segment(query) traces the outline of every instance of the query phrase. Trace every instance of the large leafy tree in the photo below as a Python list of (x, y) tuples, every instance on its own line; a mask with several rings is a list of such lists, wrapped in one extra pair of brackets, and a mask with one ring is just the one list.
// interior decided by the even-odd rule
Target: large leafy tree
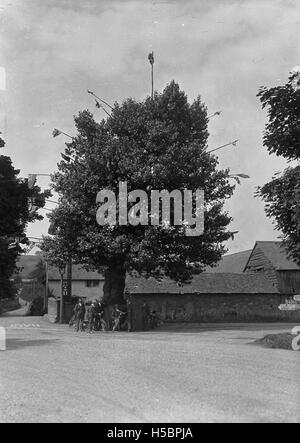
[(0, 298), (8, 298), (14, 295), (14, 288), (10, 280), (11, 276), (16, 270), (16, 262), (19, 255), (22, 251), (19, 242), (26, 244), (28, 240), (25, 233), (27, 223), (44, 218), (37, 212), (37, 209), (44, 206), (45, 198), (50, 195), (50, 191), (41, 192), (40, 187), (32, 185), (31, 189), (28, 185), (28, 180), (19, 178), (19, 171), (13, 167), (10, 157), (1, 155), (0, 158)]
[(269, 88), (262, 87), (258, 94), (263, 107), (268, 109), (268, 120), (264, 133), (263, 142), (269, 152), (285, 157), (289, 161), (296, 161), (295, 167), (290, 166), (281, 174), (276, 174), (269, 183), (258, 189), (258, 194), (266, 203), (265, 209), (267, 216), (273, 218), (276, 229), (282, 232), (282, 239), (289, 255), (294, 261), (300, 265), (300, 152), (300, 78), (299, 71), (295, 70), (290, 76), (286, 85)]
[[(199, 96), (191, 105), (176, 82), (171, 82), (162, 93), (156, 93), (153, 99), (148, 97), (144, 101), (126, 100), (121, 104), (116, 103), (107, 119), (97, 123), (89, 111), (82, 111), (75, 119), (77, 134), (71, 143), (66, 143), (66, 148), (58, 167), (58, 172), (53, 175), (53, 189), (60, 195), (59, 206), (49, 215), (55, 236), (44, 238), (43, 248), (46, 258), (53, 264), (58, 265), (67, 261), (70, 254), (75, 262), (85, 265), (88, 269), (105, 270), (104, 296), (109, 303), (114, 303), (122, 300), (126, 272), (134, 270), (141, 274), (159, 276), (166, 275), (178, 281), (188, 280), (195, 272), (202, 271), (206, 265), (214, 265), (225, 251), (224, 242), (233, 234), (226, 229), (232, 218), (223, 210), (224, 201), (232, 195), (234, 187), (228, 181), (229, 170), (219, 170), (217, 158), (207, 152), (208, 133), (207, 128), (207, 111)], [(137, 189), (149, 192), (153, 190), (188, 190), (205, 189), (205, 232), (199, 237), (186, 237), (184, 228), (179, 226), (99, 226), (96, 221), (96, 195), (102, 189), (111, 189), (117, 196), (119, 181), (128, 181), (128, 191)]]

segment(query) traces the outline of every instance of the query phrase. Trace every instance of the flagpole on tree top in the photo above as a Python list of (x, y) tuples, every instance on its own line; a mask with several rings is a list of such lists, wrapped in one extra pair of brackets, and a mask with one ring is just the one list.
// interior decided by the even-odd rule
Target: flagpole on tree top
[(154, 95), (154, 53), (153, 51), (148, 55), (148, 59), (151, 65), (151, 97), (153, 101)]

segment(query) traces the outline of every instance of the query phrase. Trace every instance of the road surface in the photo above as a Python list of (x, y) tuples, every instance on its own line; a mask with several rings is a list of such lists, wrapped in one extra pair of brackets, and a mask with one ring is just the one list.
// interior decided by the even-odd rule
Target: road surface
[(247, 325), (204, 325), (193, 328), (139, 333), (115, 333), (77, 334), (66, 326), (52, 325), (37, 317), (0, 317), (0, 326), (7, 328), (7, 350), (0, 352), (0, 422), (216, 422), (300, 422), (300, 352), (267, 349), (251, 344), (256, 339), (275, 331), (290, 331), (293, 325), (273, 324)]

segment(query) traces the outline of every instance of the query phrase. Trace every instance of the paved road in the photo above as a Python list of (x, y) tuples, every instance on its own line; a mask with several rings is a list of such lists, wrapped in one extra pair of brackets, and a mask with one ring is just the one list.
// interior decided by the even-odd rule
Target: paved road
[(7, 328), (8, 350), (0, 353), (0, 422), (187, 422), (191, 421), (202, 422), (300, 422), (300, 352), (265, 349), (248, 343), (268, 333), (281, 330), (289, 331), (292, 325), (206, 325), (186, 330), (148, 332), (144, 333), (102, 333), (91, 335), (84, 333), (75, 334), (69, 327), (48, 324), (41, 318), (0, 317), (0, 325)]

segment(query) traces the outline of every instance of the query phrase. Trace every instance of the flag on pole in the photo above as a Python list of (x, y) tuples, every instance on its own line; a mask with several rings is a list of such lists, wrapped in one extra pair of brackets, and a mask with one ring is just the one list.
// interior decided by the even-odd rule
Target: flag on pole
[(72, 160), (71, 157), (62, 153), (61, 154), (61, 155), (64, 161), (68, 162), (68, 163)]
[(35, 203), (35, 199), (33, 197), (29, 197), (28, 200), (28, 210), (30, 215), (32, 215), (36, 213), (39, 208)]
[(154, 63), (154, 54), (153, 50), (150, 54), (149, 52), (148, 59), (151, 65), (155, 64)]
[(296, 91), (300, 89), (300, 66), (297, 66), (293, 68), (290, 73), (291, 73), (291, 84), (294, 90)]
[(37, 179), (37, 175), (35, 174), (29, 174), (28, 177), (28, 188), (32, 190), (35, 185)]
[(19, 243), (17, 242), (13, 242), (8, 245), (8, 250), (16, 249), (19, 248)]
[(62, 132), (57, 129), (54, 129), (52, 135), (54, 138), (62, 134)]

